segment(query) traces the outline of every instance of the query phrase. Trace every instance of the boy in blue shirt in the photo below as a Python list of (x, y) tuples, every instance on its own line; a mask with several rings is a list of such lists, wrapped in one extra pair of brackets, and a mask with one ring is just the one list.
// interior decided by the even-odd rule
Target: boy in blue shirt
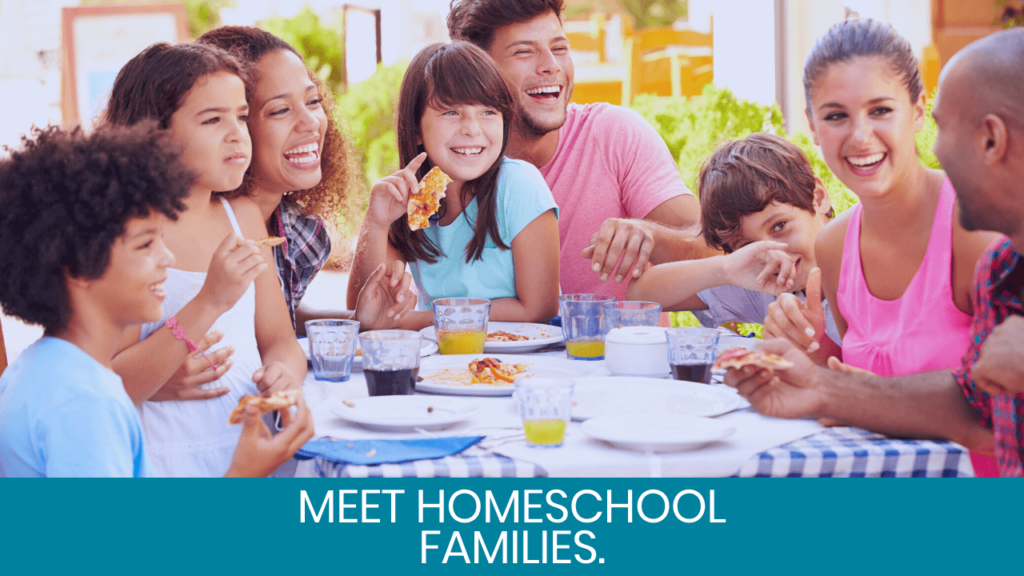
[[(119, 378), (109, 367), (118, 339), (126, 327), (162, 318), (163, 282), (174, 258), (162, 241), (163, 220), (177, 218), (193, 179), (180, 160), (180, 152), (153, 126), (143, 125), (132, 128), (103, 128), (86, 137), (79, 129), (69, 133), (55, 127), (36, 131), (0, 165), (0, 301), (5, 313), (44, 327), (44, 337), (24, 351), (0, 379), (0, 477), (105, 476), (143, 477), (151, 475), (139, 417)], [(228, 476), (265, 476), (278, 467), (313, 435), (312, 417), (301, 398), (296, 416), (282, 410), (283, 432), (272, 437), (254, 407), (246, 410), (244, 427)]]

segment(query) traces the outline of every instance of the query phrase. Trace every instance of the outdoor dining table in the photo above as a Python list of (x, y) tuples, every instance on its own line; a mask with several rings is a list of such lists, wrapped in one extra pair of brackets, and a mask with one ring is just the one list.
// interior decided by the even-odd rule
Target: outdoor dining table
[[(569, 422), (563, 447), (551, 449), (530, 448), (521, 436), (510, 436), (523, 426), (511, 396), (468, 398), (479, 405), (476, 415), (443, 431), (398, 433), (374, 431), (346, 422), (334, 413), (346, 401), (353, 402), (368, 396), (365, 378), (360, 370), (354, 370), (348, 382), (316, 381), (311, 367), (303, 385), (307, 403), (313, 415), (316, 431), (314, 439), (362, 441), (444, 437), (486, 436), (483, 441), (454, 456), (374, 465), (345, 464), (320, 457), (291, 460), (275, 476), (316, 477), (933, 477), (968, 477), (974, 475), (966, 448), (951, 442), (896, 439), (849, 427), (824, 428), (813, 419), (787, 420), (766, 417), (754, 412), (744, 400), (740, 408), (717, 418), (736, 427), (735, 435), (705, 447), (673, 453), (643, 453), (619, 449), (587, 436), (577, 422)], [(610, 376), (604, 361), (583, 362), (595, 376)], [(542, 351), (520, 355), (527, 363), (532, 356), (565, 357), (565, 351)], [(712, 383), (730, 393), (736, 393), (722, 384)]]

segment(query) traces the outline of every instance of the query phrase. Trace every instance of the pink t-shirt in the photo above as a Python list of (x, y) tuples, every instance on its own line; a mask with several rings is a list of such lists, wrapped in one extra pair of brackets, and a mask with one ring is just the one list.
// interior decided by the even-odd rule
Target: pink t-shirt
[(655, 208), (670, 198), (691, 193), (682, 181), (675, 161), (661, 137), (638, 113), (623, 107), (601, 103), (583, 105), (569, 104), (565, 123), (559, 130), (559, 141), (553, 158), (540, 169), (559, 207), (560, 253), (560, 284), (563, 293), (608, 293), (623, 298), (628, 281), (616, 285), (611, 278), (603, 284), (581, 254), (606, 219), (613, 218), (644, 218)]

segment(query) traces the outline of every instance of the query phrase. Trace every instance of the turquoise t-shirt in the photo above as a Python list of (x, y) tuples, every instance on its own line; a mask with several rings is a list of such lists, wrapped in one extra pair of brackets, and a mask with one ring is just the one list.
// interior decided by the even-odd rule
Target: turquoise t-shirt
[(75, 345), (58, 338), (44, 337), (25, 350), (0, 378), (0, 477), (142, 477), (152, 475), (144, 449), (142, 427), (135, 407), (126, 392), (120, 377), (99, 363)]
[[(419, 293), (419, 305), (421, 309), (430, 309), (433, 298), (468, 297), (494, 299), (516, 296), (512, 250), (502, 250), (488, 237), (481, 260), (466, 262), (465, 249), (473, 238), (478, 206), (474, 198), (458, 218), (449, 225), (442, 227), (435, 222), (423, 232), (446, 254), (434, 264), (418, 261), (412, 263), (411, 268)], [(505, 158), (498, 175), (496, 204), (499, 235), (506, 245), (511, 246), (513, 240), (525, 227), (542, 214), (553, 209), (557, 212), (558, 208), (546, 183), (536, 167), (527, 162)]]

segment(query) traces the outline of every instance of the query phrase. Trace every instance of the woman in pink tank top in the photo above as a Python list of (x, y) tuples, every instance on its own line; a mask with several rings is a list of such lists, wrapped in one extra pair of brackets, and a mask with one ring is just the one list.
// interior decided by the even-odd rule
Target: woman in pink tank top
[[(819, 144), (829, 168), (861, 201), (824, 228), (816, 243), (816, 260), (822, 271), (822, 283), (841, 334), (843, 362), (886, 377), (959, 367), (970, 338), (974, 265), (995, 235), (965, 231), (958, 220), (955, 192), (942, 171), (925, 168), (919, 161), (914, 134), (923, 128), (927, 108), (918, 66), (909, 43), (887, 24), (869, 19), (849, 21), (835, 25), (815, 44), (805, 66), (804, 81), (808, 117), (815, 143)], [(983, 474), (986, 464), (978, 460), (976, 468)]]

